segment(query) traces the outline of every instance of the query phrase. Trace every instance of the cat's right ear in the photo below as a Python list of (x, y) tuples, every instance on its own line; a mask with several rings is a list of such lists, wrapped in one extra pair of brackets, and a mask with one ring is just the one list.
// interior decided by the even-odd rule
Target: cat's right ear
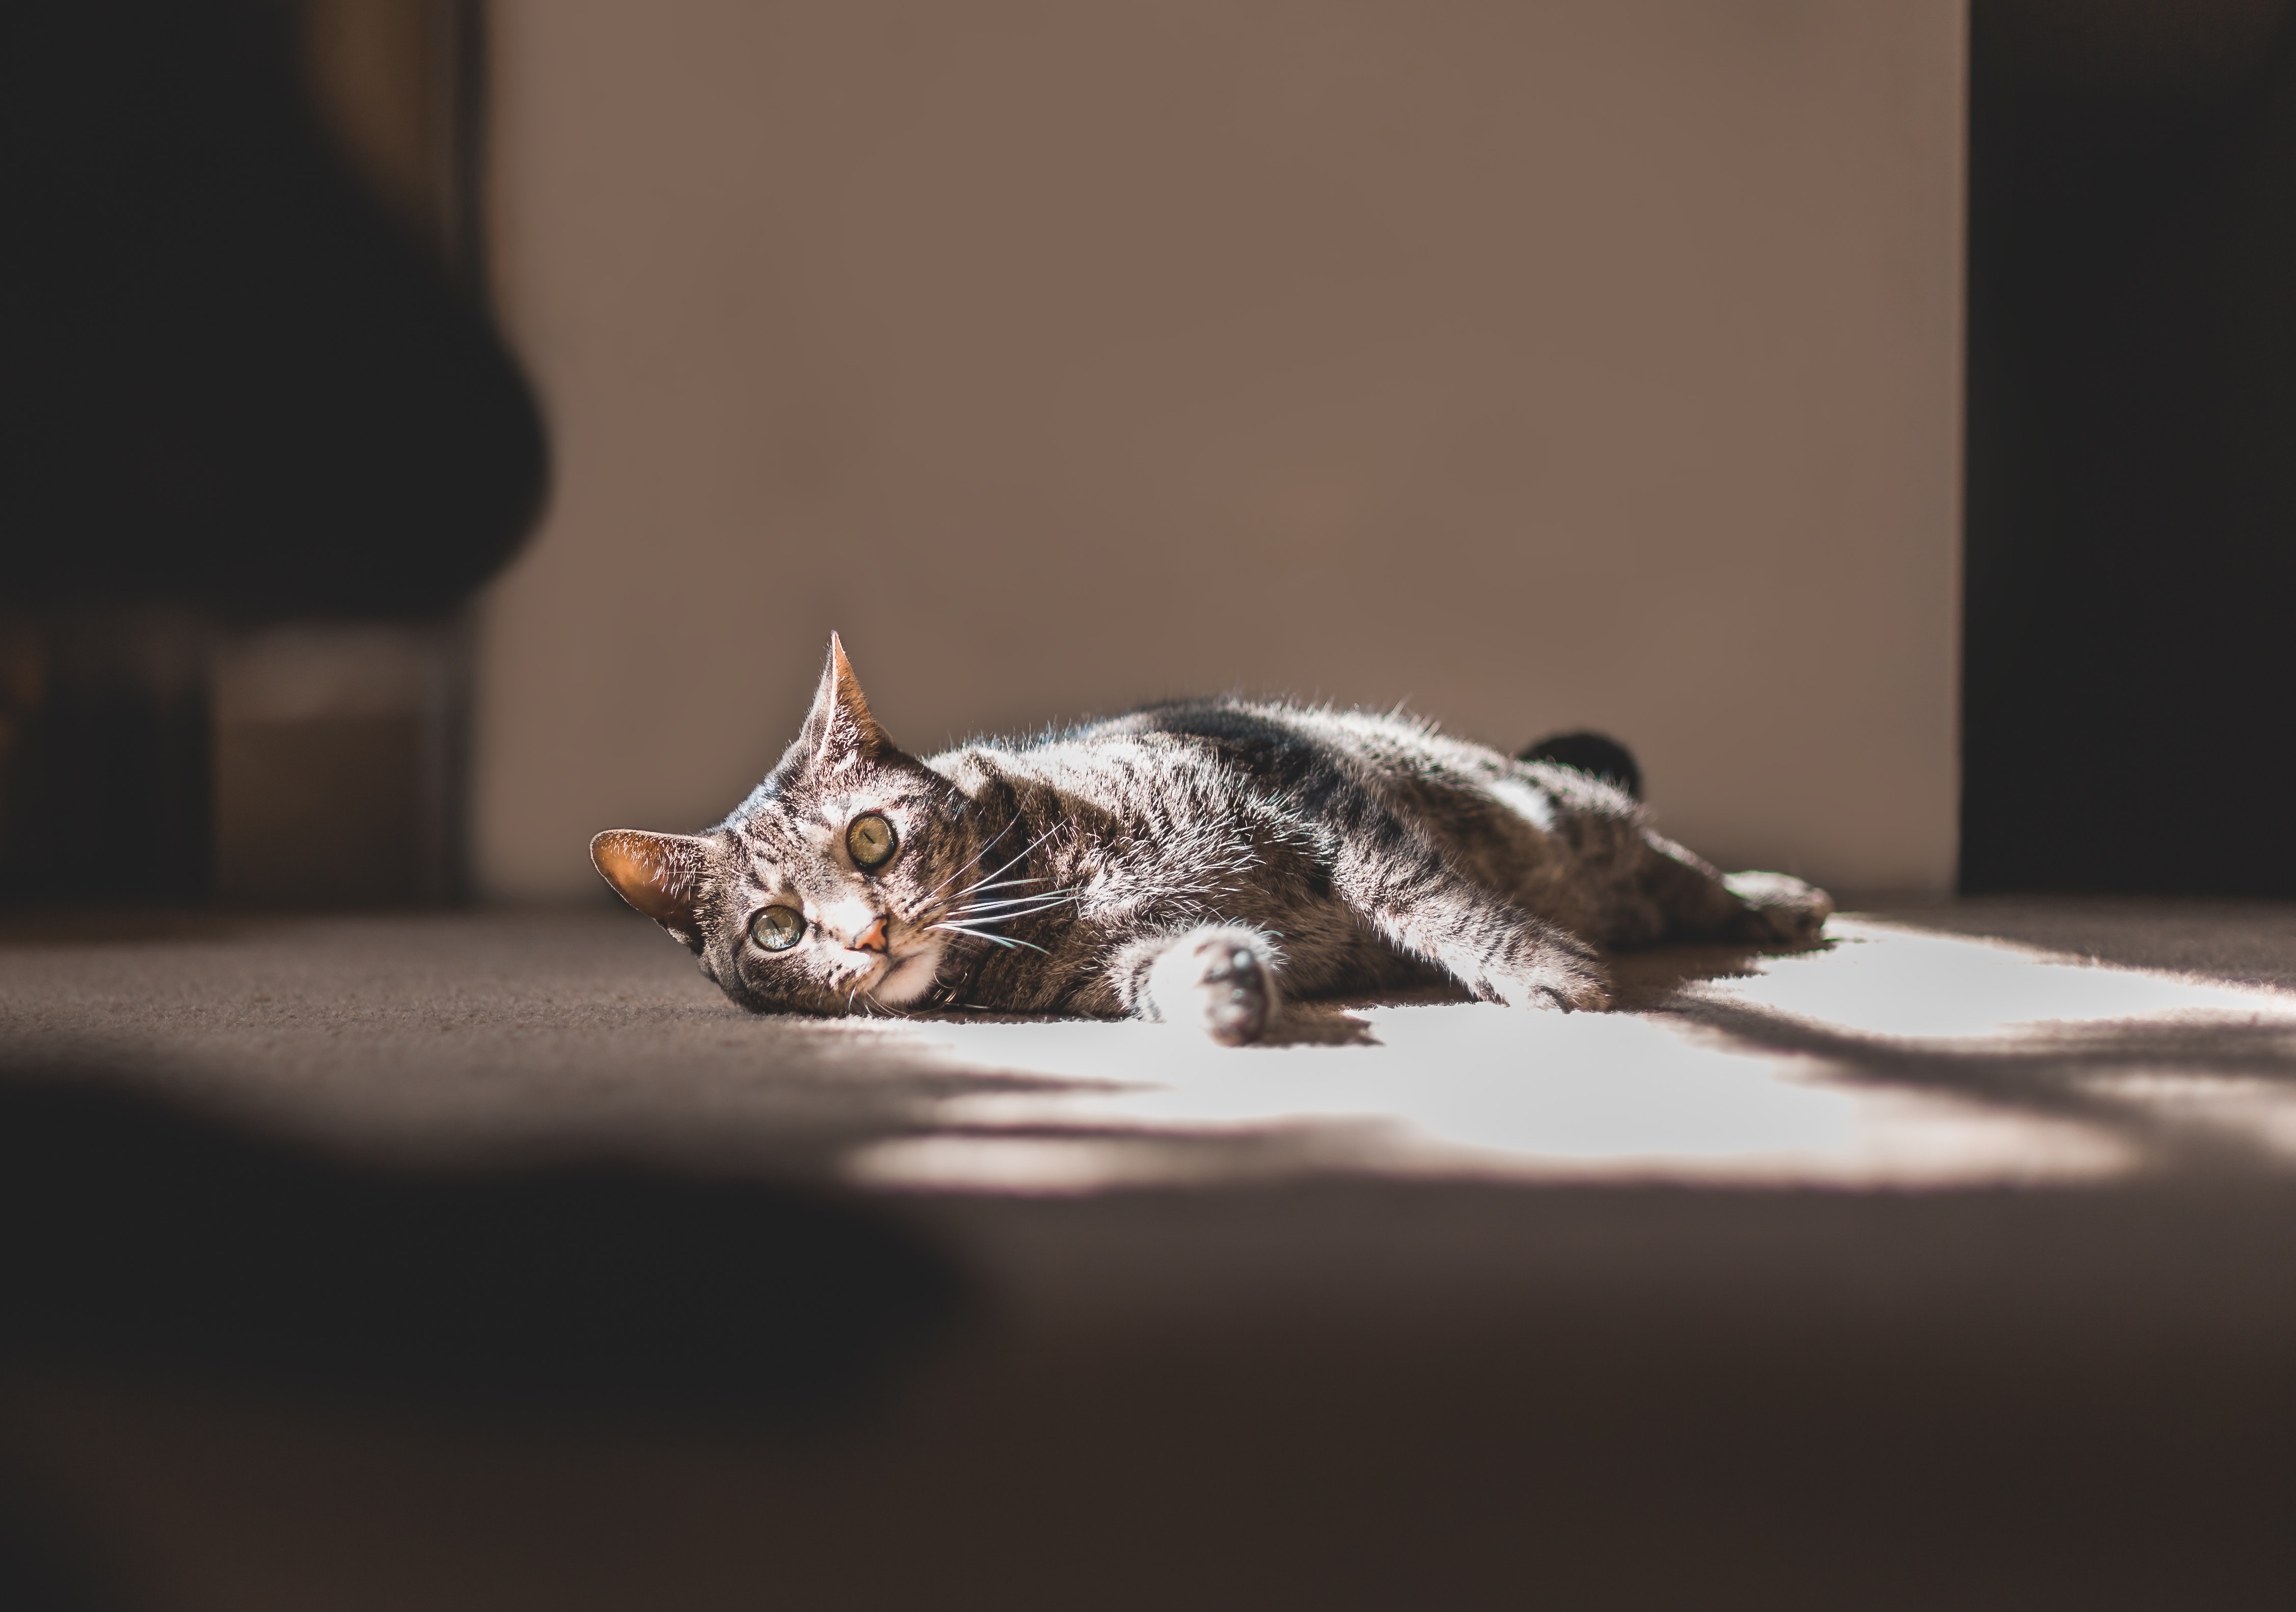
[(811, 708), (792, 753), (809, 757), (814, 766), (835, 768), (858, 756), (881, 757), (898, 754), (898, 748), (872, 715), (837, 634), (832, 632), (824, 672)]
[(686, 836), (619, 829), (601, 833), (590, 843), (593, 865), (629, 906), (660, 924), (688, 947), (699, 947), (701, 933), (697, 913), (707, 861), (705, 842)]

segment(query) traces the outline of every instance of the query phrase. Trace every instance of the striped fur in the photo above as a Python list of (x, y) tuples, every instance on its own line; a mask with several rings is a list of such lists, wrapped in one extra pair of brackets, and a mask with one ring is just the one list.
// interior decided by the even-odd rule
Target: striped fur
[[(1598, 950), (1684, 937), (1793, 946), (1815, 942), (1832, 905), (1824, 892), (1779, 874), (1724, 876), (1649, 828), (1642, 807), (1608, 782), (1554, 761), (1513, 760), (1396, 715), (1225, 698), (1165, 704), (1036, 739), (973, 743), (921, 761), (901, 751), (876, 725), (835, 639), (807, 727), (767, 779), (722, 823), (698, 837), (611, 831), (594, 841), (594, 859), (624, 897), (687, 945), (733, 1000), (755, 1010), (822, 1013), (951, 1008), (1179, 1020), (1234, 1043), (1260, 1039), (1280, 1017), (1280, 998), (1362, 993), (1447, 979), (1481, 999), (1535, 1008), (1598, 1008), (1607, 1000)], [(856, 865), (845, 836), (860, 815), (882, 815), (898, 834), (898, 852), (875, 870)], [(777, 905), (804, 915), (803, 939), (783, 951), (752, 938), (758, 914)]]

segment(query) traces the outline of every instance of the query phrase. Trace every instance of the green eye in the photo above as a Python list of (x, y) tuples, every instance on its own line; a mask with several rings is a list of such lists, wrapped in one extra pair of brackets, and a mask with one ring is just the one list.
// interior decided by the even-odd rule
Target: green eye
[(898, 837), (892, 825), (882, 816), (873, 813), (857, 817), (849, 827), (846, 838), (847, 847), (855, 865), (865, 870), (873, 869), (888, 863), (898, 849)]
[(795, 946), (804, 935), (808, 924), (801, 913), (787, 906), (775, 906), (763, 910), (753, 919), (750, 928), (751, 937), (760, 948), (768, 951), (782, 951)]

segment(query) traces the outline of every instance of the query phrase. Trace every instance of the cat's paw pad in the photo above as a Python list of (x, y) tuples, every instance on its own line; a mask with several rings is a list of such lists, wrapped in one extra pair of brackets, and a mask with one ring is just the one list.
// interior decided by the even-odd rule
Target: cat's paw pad
[(1805, 949), (1816, 945), (1824, 939), (1824, 923), (1834, 909), (1829, 893), (1789, 875), (1767, 872), (1742, 872), (1726, 876), (1724, 884), (1746, 905), (1733, 926), (1734, 937), (1759, 944)]
[(1169, 1022), (1199, 1024), (1215, 1041), (1233, 1047), (1260, 1040), (1275, 1016), (1277, 1003), (1272, 964), (1259, 938), (1249, 931), (1218, 928), (1182, 938), (1157, 961), (1151, 979), (1159, 1016)]

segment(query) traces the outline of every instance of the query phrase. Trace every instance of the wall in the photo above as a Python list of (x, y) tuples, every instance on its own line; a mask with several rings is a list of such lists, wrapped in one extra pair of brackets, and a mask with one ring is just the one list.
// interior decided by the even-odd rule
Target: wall
[(1953, 868), (1964, 6), (1954, 0), (1855, 7), (1790, 0), (1565, 0), (1536, 7), (1373, 0), (774, 6), (732, 0), (500, 0), (496, 8), (495, 248), (505, 314), (547, 399), (558, 479), (545, 529), (490, 601), (482, 653), (474, 836), (482, 886), (512, 898), (589, 891), (586, 839), (608, 825), (693, 829), (723, 814), (792, 736), (831, 627), (841, 629), (880, 718), (912, 749), (1183, 692), (1241, 687), (1414, 709), (1510, 747), (1568, 724), (1611, 729), (1638, 750), (1663, 824), (1726, 865), (1789, 868), (1850, 888), (1946, 886)]

